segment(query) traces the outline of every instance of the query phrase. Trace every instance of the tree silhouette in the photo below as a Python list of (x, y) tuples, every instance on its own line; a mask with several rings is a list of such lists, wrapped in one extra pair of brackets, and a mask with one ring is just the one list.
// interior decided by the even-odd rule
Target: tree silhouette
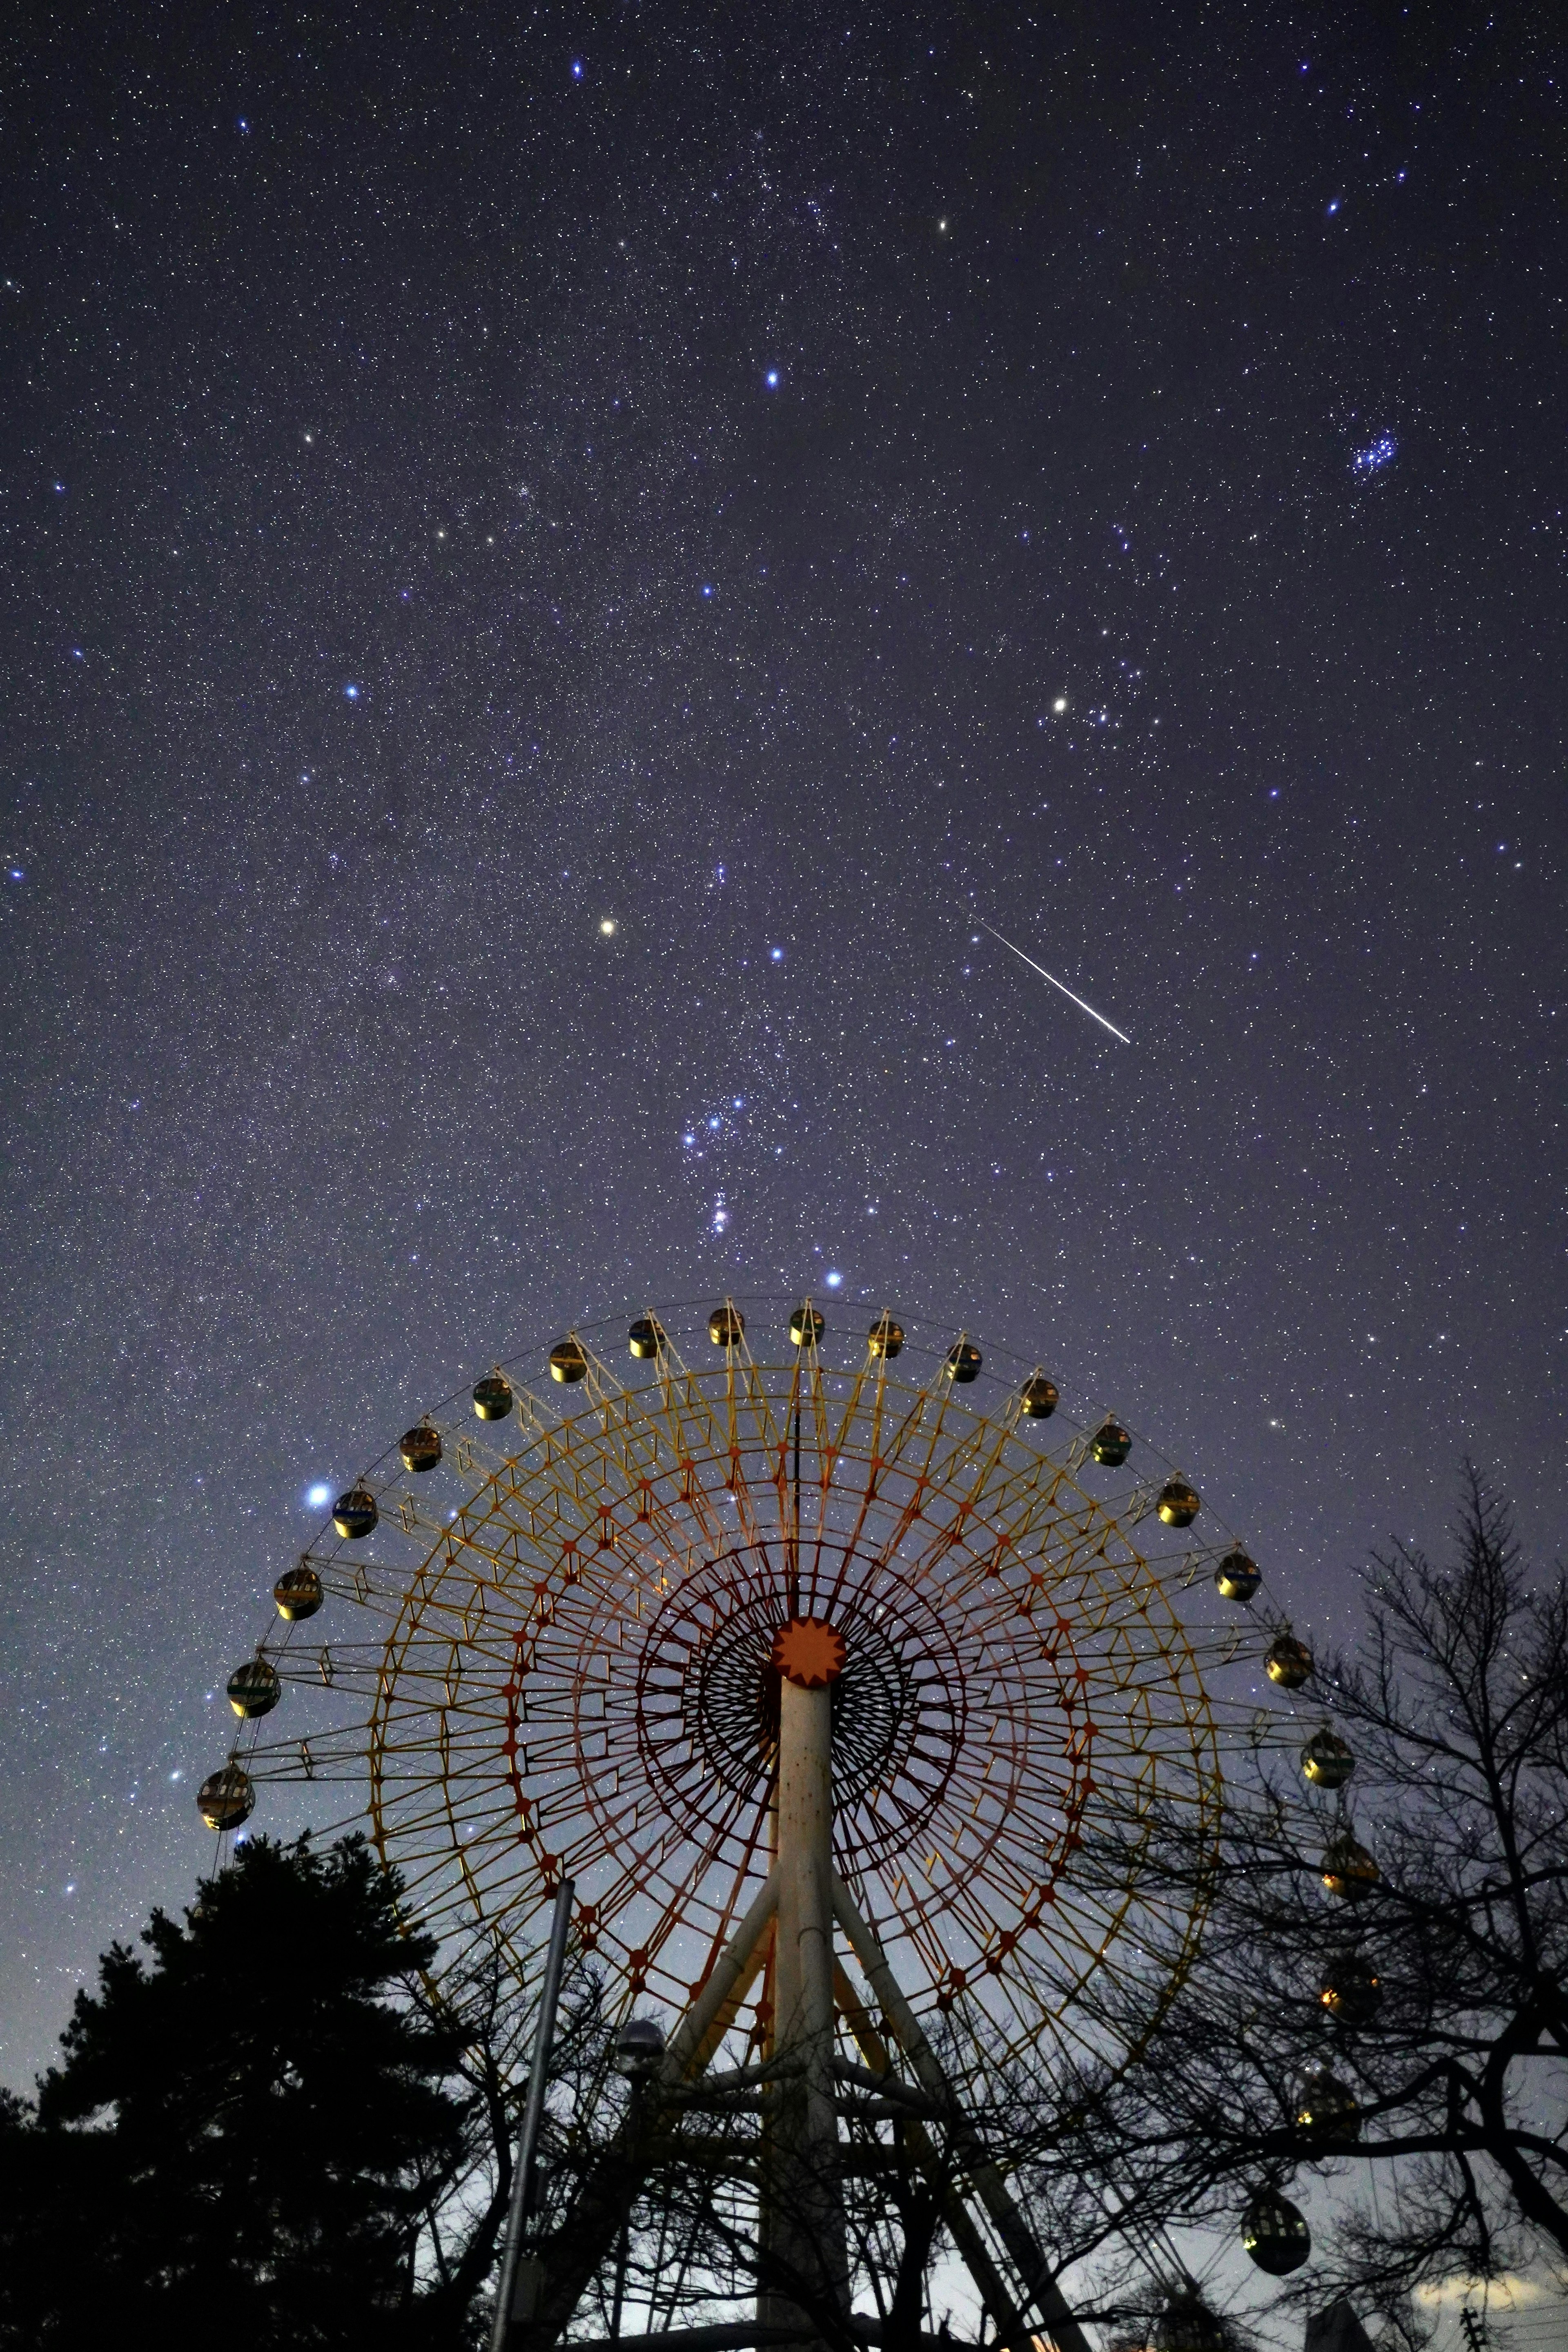
[[(1029, 2149), (1024, 2173), (1047, 2237), (1069, 2255), (1108, 2246), (1135, 2216), (1146, 2270), (1151, 2233), (1179, 2223), (1234, 2229), (1251, 2193), (1273, 2184), (1311, 2206), (1318, 2255), (1286, 2293), (1321, 2303), (1345, 2291), (1399, 2317), (1415, 2288), (1447, 2278), (1491, 2278), (1533, 2258), (1568, 2266), (1568, 2144), (1560, 2090), (1568, 2047), (1568, 1596), (1562, 1575), (1532, 1584), (1524, 1570), (1506, 1506), (1467, 1465), (1451, 1562), (1441, 1567), (1403, 1546), (1373, 1559), (1366, 1637), (1353, 1654), (1319, 1661), (1315, 1684), (1356, 1759), (1353, 1780), (1330, 1800), (1261, 1759), (1254, 1786), (1237, 1789), (1218, 1868), (1193, 1849), (1178, 1820), (1105, 1831), (1086, 1867), (1124, 1868), (1124, 1840), (1148, 1835), (1146, 1861), (1184, 1892), (1205, 1873), (1215, 1906), (1187, 1990), (1121, 2081), (1086, 2063), (1078, 2084), (1079, 2121), (1051, 2145)], [(1105, 1988), (1091, 1983), (1081, 2023), (1110, 2044), (1134, 2020), (1111, 2012)], [(1310, 2184), (1328, 2173), (1342, 2179), (1337, 2221)], [(1344, 1841), (1372, 1855), (1373, 1878)]]
[(456, 2037), (411, 1995), (433, 1943), (398, 1930), (395, 1885), (358, 1837), (320, 1853), (306, 1838), (288, 1849), (256, 1838), (204, 1888), (181, 1924), (156, 1911), (142, 1939), (147, 1957), (119, 1944), (101, 1958), (97, 1991), (79, 1993), (58, 2064), (41, 2079), (35, 2114), (8, 2095), (0, 2115), (0, 2345), (68, 2347), (112, 2332), (132, 2341), (194, 2342), (212, 2328), (237, 2347), (363, 2345), (371, 2327), (391, 2345), (461, 2341), (460, 2314), (419, 2274), (419, 2241), (460, 2159), (467, 2108), (450, 2084)]

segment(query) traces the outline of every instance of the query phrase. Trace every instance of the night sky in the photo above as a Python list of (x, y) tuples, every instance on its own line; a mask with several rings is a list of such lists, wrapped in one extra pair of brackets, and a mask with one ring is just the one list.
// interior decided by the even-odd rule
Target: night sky
[[(102, 1945), (189, 1892), (213, 1851), (192, 1799), (230, 1738), (221, 1680), (266, 1625), (268, 1589), (321, 1516), (306, 1507), (496, 1356), (625, 1304), (811, 1288), (840, 1323), (885, 1302), (1044, 1359), (1078, 1418), (1113, 1405), (1204, 1484), (1315, 1639), (1350, 1620), (1356, 1564), (1393, 1533), (1440, 1543), (1464, 1453), (1496, 1473), (1542, 1553), (1561, 1544), (1564, 1345), (1564, 58), (1550, 9), (819, 7), (70, 9), (12, 19), (0, 49), (0, 446), (5, 1549), (0, 2079), (26, 2084)], [(971, 907), (1128, 1033), (1120, 1045), (968, 919)]]

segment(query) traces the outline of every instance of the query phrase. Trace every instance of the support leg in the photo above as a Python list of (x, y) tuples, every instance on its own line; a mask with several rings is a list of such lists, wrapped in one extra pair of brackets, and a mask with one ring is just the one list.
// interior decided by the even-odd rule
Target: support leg
[[(564, 2331), (591, 2280), (627, 2221), (646, 2175), (662, 2111), (656, 2095), (634, 2103), (626, 2125), (587, 2176), (560, 2231), (542, 2250), (543, 2277), (534, 2314), (515, 2327), (507, 2352), (547, 2352)], [(778, 1880), (772, 1874), (744, 1917), (705, 1986), (672, 2037), (661, 2068), (661, 2080), (671, 2089), (700, 2071), (719, 2042), (757, 1967), (777, 1906)]]
[(948, 2110), (952, 2144), (967, 2177), (1001, 2238), (1058, 2352), (1089, 2352), (1083, 2332), (1056, 2282), (1053, 2269), (973, 2128), (963, 2116), (940, 2063), (894, 1976), (885, 1952), (841, 1881), (833, 1876), (833, 1908), (923, 2089)]
[[(1005, 2352), (1032, 2352), (1032, 2331), (1026, 2326), (1016, 2301), (963, 2200), (951, 2162), (946, 2160), (923, 2125), (911, 2119), (905, 2126), (906, 2142), (941, 2204), (943, 2221), (981, 2295)], [(891, 2056), (872, 2018), (858, 1999), (844, 1969), (835, 1964), (835, 1990), (838, 2008), (869, 2068), (877, 2074), (889, 2072)]]

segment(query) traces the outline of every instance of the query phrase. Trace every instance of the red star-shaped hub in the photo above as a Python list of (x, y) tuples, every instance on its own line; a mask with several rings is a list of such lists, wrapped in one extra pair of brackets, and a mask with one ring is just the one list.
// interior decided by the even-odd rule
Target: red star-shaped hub
[(771, 1661), (781, 1675), (801, 1688), (818, 1689), (838, 1678), (847, 1662), (847, 1644), (841, 1633), (826, 1621), (809, 1616), (793, 1619), (774, 1634)]

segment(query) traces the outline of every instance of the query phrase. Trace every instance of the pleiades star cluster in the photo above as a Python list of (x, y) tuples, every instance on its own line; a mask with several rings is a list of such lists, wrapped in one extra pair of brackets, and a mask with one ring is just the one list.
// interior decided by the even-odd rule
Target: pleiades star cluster
[(5, 29), (0, 448), (5, 1549), (3, 2078), (25, 2086), (100, 1947), (188, 1894), (212, 1850), (192, 1800), (231, 1737), (222, 1690), (325, 1503), (427, 1404), (577, 1317), (745, 1291), (814, 1297), (831, 1323), (928, 1314), (1044, 1363), (1075, 1414), (1122, 1413), (1214, 1496), (1317, 1646), (1350, 1625), (1358, 1562), (1393, 1534), (1439, 1545), (1465, 1453), (1496, 1475), (1541, 1554), (1558, 1546), (1563, 1395), (1563, 78), (1552, 10), (1352, 8), (800, 5), (23, 11)]

